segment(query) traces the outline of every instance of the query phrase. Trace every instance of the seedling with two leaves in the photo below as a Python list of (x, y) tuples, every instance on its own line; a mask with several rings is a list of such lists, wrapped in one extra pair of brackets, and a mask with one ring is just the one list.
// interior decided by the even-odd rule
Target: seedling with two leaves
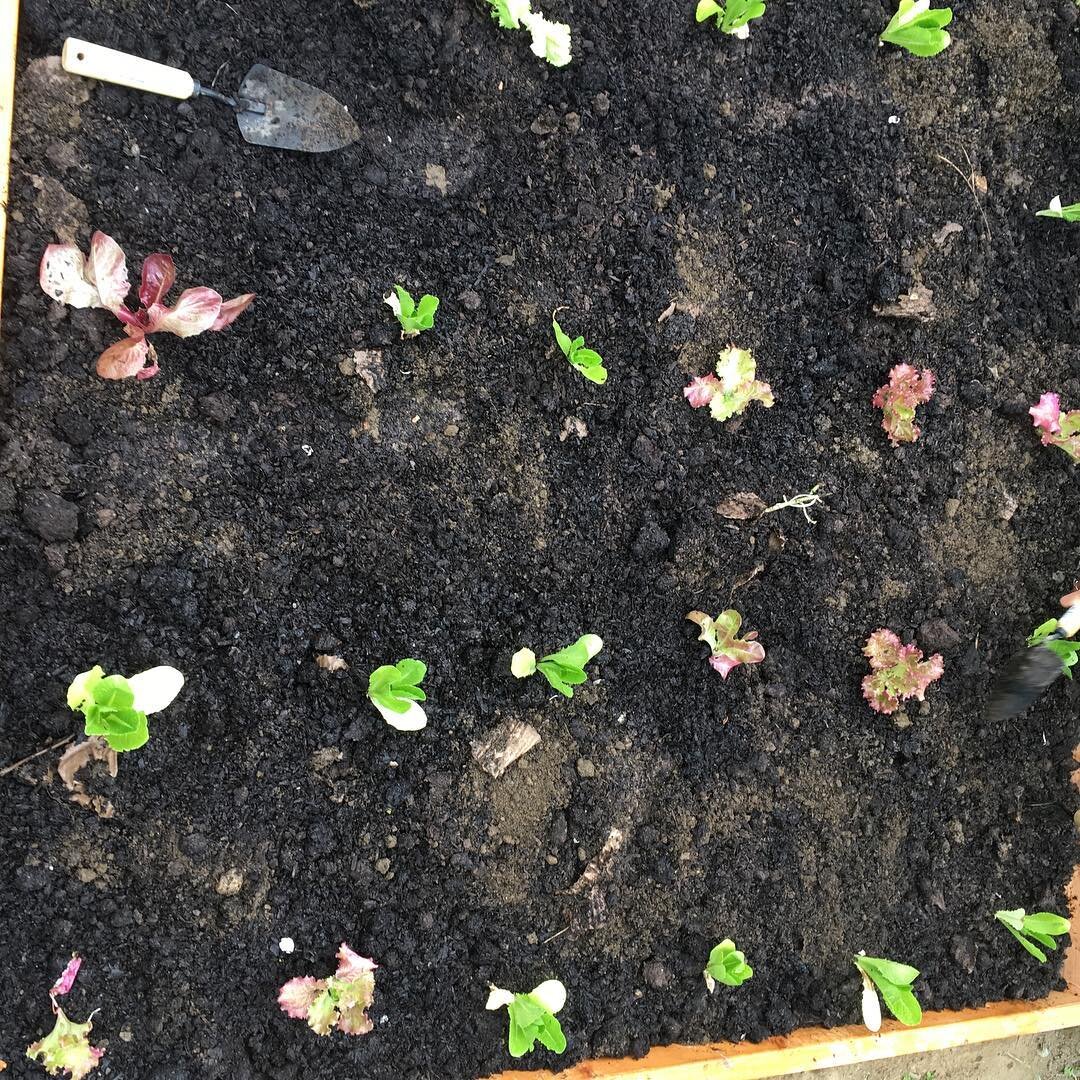
[(862, 951), (852, 958), (863, 979), (862, 1008), (863, 1019), (869, 1031), (877, 1032), (881, 1025), (879, 991), (889, 1011), (898, 1021), (907, 1026), (917, 1026), (922, 1020), (922, 1010), (910, 987), (921, 972), (913, 967), (882, 958), (867, 957)]
[(1053, 951), (1058, 947), (1053, 938), (1070, 933), (1070, 921), (1052, 913), (1033, 913), (1029, 915), (1023, 909), (995, 911), (995, 918), (1005, 926), (1026, 951), (1042, 963), (1047, 962), (1047, 956), (1038, 946), (1040, 945)]
[(508, 1008), (509, 1018), (508, 1050), (511, 1056), (518, 1058), (533, 1050), (537, 1041), (550, 1050), (559, 1054), (564, 1052), (567, 1042), (556, 1015), (566, 1002), (566, 988), (559, 980), (547, 980), (528, 993), (513, 993), (491, 985), (486, 1010), (494, 1010), (504, 1006)]
[(401, 327), (401, 339), (418, 336), (419, 332), (433, 328), (435, 313), (439, 306), (439, 300), (435, 295), (425, 294), (417, 303), (403, 286), (395, 284), (391, 293), (384, 297), (384, 301), (393, 311)]
[(596, 351), (584, 347), (584, 336), (579, 336), (572, 339), (565, 333), (555, 317), (561, 308), (553, 312), (552, 325), (555, 336), (560, 349), (571, 365), (586, 379), (600, 386), (606, 382), (608, 374), (603, 365), (602, 357)]
[(585, 664), (601, 651), (604, 643), (599, 636), (592, 634), (581, 635), (572, 645), (537, 660), (535, 654), (531, 649), (525, 648), (518, 650), (511, 659), (511, 672), (518, 678), (526, 678), (539, 671), (556, 691), (568, 698), (573, 698), (573, 686), (585, 683), (588, 678), (584, 670)]

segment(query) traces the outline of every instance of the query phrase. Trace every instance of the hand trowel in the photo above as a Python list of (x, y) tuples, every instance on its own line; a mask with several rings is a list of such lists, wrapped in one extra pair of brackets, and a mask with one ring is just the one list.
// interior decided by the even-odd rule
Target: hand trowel
[(986, 714), (988, 721), (1000, 721), (1014, 717), (1025, 711), (1075, 661), (1074, 656), (1080, 647), (1069, 641), (1080, 629), (1080, 594), (1071, 594), (1062, 601), (1070, 605), (1060, 619), (1040, 627), (1029, 641), (1029, 647), (1014, 656), (1000, 674), (995, 682)]
[(340, 149), (358, 139), (359, 128), (345, 106), (324, 91), (261, 64), (256, 64), (248, 71), (235, 95), (225, 94), (201, 84), (185, 71), (74, 38), (67, 38), (63, 48), (61, 66), (70, 73), (179, 99), (203, 96), (222, 102), (234, 110), (242, 137), (249, 143), (291, 150), (318, 152)]

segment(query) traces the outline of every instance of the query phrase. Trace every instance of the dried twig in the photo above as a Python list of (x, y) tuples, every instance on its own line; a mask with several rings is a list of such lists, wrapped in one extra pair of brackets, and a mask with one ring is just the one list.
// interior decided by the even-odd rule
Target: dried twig
[[(935, 157), (953, 169), (964, 180), (981, 215), (986, 233), (987, 241), (992, 240), (992, 235), (985, 210), (979, 198), (980, 189), (985, 194), (985, 180), (976, 173), (965, 147), (960, 146), (969, 167), (969, 172), (966, 176), (960, 167), (942, 154), (936, 153)], [(977, 183), (982, 178), (982, 184)]]
[(75, 738), (74, 732), (60, 740), (24, 757), (13, 763), (0, 769), (0, 777), (7, 775), (28, 762), (36, 758), (60, 747), (65, 745)]

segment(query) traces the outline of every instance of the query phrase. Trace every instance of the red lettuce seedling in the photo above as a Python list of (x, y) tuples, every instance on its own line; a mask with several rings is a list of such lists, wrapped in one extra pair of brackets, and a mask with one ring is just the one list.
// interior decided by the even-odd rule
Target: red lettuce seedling
[(372, 1030), (373, 1024), (366, 1012), (373, 1000), (375, 962), (357, 955), (344, 941), (337, 952), (338, 966), (335, 975), (322, 979), (306, 976), (291, 979), (279, 989), (278, 1004), (291, 1018), (304, 1019), (317, 1035), (328, 1035), (334, 1027), (348, 1035), (362, 1035)]
[(1065, 414), (1061, 414), (1059, 394), (1046, 393), (1041, 396), (1037, 405), (1028, 410), (1033, 419), (1034, 425), (1041, 430), (1041, 440), (1043, 445), (1051, 445), (1059, 447), (1075, 462), (1080, 462), (1080, 410), (1073, 410)]
[(929, 368), (920, 372), (909, 364), (901, 364), (893, 367), (889, 373), (889, 382), (878, 390), (872, 400), (872, 404), (884, 411), (882, 425), (894, 445), (913, 442), (919, 437), (920, 430), (914, 423), (916, 405), (929, 401), (934, 392), (935, 376)]
[(737, 637), (743, 619), (735, 609), (727, 609), (714, 619), (703, 612), (694, 610), (688, 613), (686, 618), (698, 625), (701, 631), (698, 640), (706, 642), (711, 648), (710, 665), (725, 679), (734, 668), (742, 664), (757, 664), (765, 658), (765, 650), (757, 640), (757, 631), (751, 632), (743, 638)]
[(50, 1034), (28, 1047), (26, 1053), (30, 1059), (39, 1061), (49, 1075), (58, 1076), (65, 1072), (70, 1080), (80, 1080), (97, 1067), (104, 1050), (90, 1045), (89, 1034), (92, 1029), (92, 1016), (82, 1023), (76, 1023), (68, 1019), (56, 999), (67, 994), (71, 989), (82, 962), (78, 954), (74, 954), (49, 992), (52, 1008), (56, 1018), (53, 1029)]
[(865, 676), (862, 682), (863, 696), (874, 710), (887, 715), (896, 711), (902, 701), (914, 697), (921, 701), (929, 684), (939, 679), (943, 673), (943, 659), (939, 653), (924, 661), (922, 652), (916, 645), (903, 645), (894, 633), (886, 629), (879, 629), (870, 635), (863, 650), (870, 663), (872, 674)]
[(742, 412), (753, 401), (758, 401), (766, 407), (774, 405), (774, 396), (769, 385), (756, 379), (756, 364), (749, 350), (743, 350), (731, 345), (721, 354), (716, 366), (716, 376), (711, 374), (695, 378), (683, 391), (692, 408), (698, 408), (708, 405), (713, 419), (723, 421)]
[(121, 379), (133, 376), (143, 381), (158, 373), (157, 353), (147, 336), (160, 330), (181, 337), (194, 336), (206, 330), (220, 331), (232, 323), (252, 302), (256, 294), (247, 293), (225, 302), (217, 291), (203, 286), (184, 290), (172, 308), (162, 301), (176, 280), (173, 258), (165, 253), (150, 254), (143, 264), (139, 295), (140, 307), (134, 312), (123, 304), (130, 289), (124, 252), (112, 238), (98, 230), (92, 237), (89, 259), (74, 244), (52, 244), (47, 247), (40, 263), (39, 280), (42, 289), (54, 300), (77, 308), (102, 307), (112, 311), (124, 325), (127, 337), (110, 346), (98, 357), (96, 371), (104, 379)]

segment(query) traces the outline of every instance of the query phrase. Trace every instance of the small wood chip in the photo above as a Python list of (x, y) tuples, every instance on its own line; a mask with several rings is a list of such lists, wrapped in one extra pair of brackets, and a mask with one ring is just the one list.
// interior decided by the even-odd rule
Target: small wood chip
[(747, 492), (741, 492), (732, 495), (720, 502), (716, 507), (716, 512), (725, 518), (732, 520), (749, 520), (758, 518), (766, 510), (766, 505), (763, 499), (753, 493)]
[(329, 672), (343, 671), (348, 669), (348, 665), (344, 659), (335, 655), (321, 654), (315, 657), (315, 663), (321, 668)]
[(539, 743), (541, 738), (537, 730), (528, 723), (514, 719), (510, 719), (501, 723), (484, 738), (473, 742), (472, 747), (473, 758), (481, 768), (495, 778), (499, 778), (509, 766)]
[(959, 223), (949, 221), (945, 223), (942, 227), (933, 234), (933, 241), (936, 246), (941, 247), (946, 244), (950, 237), (954, 234), (963, 232), (963, 228)]
[(675, 313), (677, 305), (677, 299), (673, 299), (659, 316), (656, 323), (660, 324), (663, 323)]
[(873, 312), (880, 317), (907, 318), (928, 322), (936, 318), (936, 309), (933, 303), (933, 291), (920, 284), (915, 284), (908, 293), (900, 295), (896, 302), (873, 306)]

